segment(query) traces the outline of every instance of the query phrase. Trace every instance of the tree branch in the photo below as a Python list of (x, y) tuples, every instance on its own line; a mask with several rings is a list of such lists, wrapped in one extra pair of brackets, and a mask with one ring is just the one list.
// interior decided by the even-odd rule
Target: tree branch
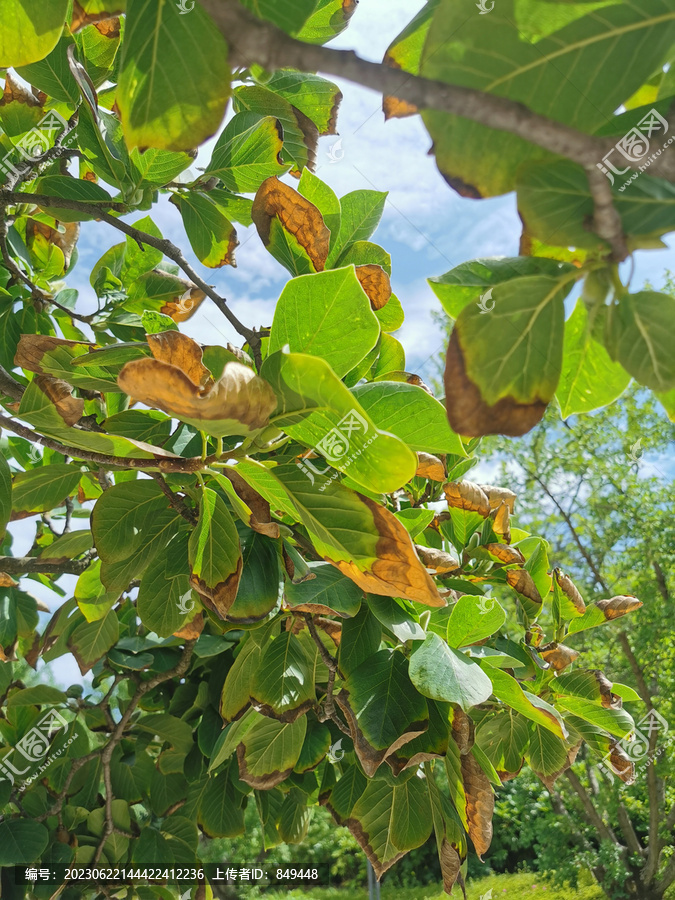
[(606, 825), (593, 804), (592, 800), (575, 772), (570, 768), (564, 773), (581, 801), (587, 821), (595, 828), (600, 838), (611, 842), (618, 845), (619, 842), (610, 827)]
[(70, 559), (66, 561), (54, 559), (35, 557), (12, 557), (2, 556), (0, 560), (0, 571), (10, 575), (47, 574), (59, 575), (68, 574), (79, 575), (86, 570), (91, 563), (91, 557), (81, 560)]
[(194, 526), (198, 520), (196, 512), (189, 507), (187, 505), (181, 496), (173, 492), (161, 474), (156, 472), (149, 472), (150, 477), (155, 480), (173, 508), (187, 521)]

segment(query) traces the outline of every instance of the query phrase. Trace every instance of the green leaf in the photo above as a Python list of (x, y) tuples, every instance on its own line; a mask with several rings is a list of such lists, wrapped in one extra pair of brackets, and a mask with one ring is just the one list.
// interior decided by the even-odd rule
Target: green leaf
[(261, 645), (249, 635), (227, 674), (223, 687), (220, 704), (220, 713), (225, 723), (229, 723), (240, 717), (249, 704), (250, 698), (250, 686), (258, 667), (261, 653)]
[[(463, 308), (473, 302), (478, 304), (482, 295), (487, 293), (490, 288), (510, 280), (527, 276), (540, 275), (554, 278), (574, 270), (572, 265), (546, 258), (521, 256), (512, 258), (476, 259), (461, 264), (443, 275), (429, 278), (428, 283), (440, 301), (445, 311), (451, 318), (456, 319)], [(491, 301), (488, 297), (483, 305), (486, 309), (491, 306)]]
[(350, 676), (366, 660), (375, 654), (379, 649), (382, 637), (382, 627), (370, 610), (368, 606), (364, 603), (357, 615), (343, 623), (339, 651), (338, 663), (340, 673), (345, 677)]
[(456, 703), (465, 711), (485, 701), (492, 694), (492, 684), (490, 679), (477, 664), (464, 654), (447, 645), (437, 634), (429, 633), (423, 644), (413, 652), (410, 661), (410, 679), (418, 690), (424, 695), (432, 699)]
[[(88, 181), (60, 175), (43, 176), (37, 181), (36, 188), (37, 193), (64, 199), (95, 203), (112, 200), (111, 195), (98, 185)], [(41, 207), (43, 211), (63, 222), (70, 222), (87, 221), (96, 217), (96, 212), (89, 215), (71, 210), (52, 208), (46, 204)]]
[(212, 156), (205, 173), (205, 177), (214, 176), (220, 179), (228, 190), (237, 193), (249, 193), (257, 191), (263, 181), (272, 176), (282, 176), (289, 168), (280, 162), (280, 156), (283, 145), (283, 132), (279, 122), (274, 116), (266, 116), (253, 112), (243, 112), (234, 116), (222, 132), (214, 148)]
[(12, 504), (12, 480), (10, 468), (4, 454), (0, 453), (0, 540), (3, 538), (6, 531), (6, 527), (11, 518)]
[(17, 474), (13, 481), (12, 496), (13, 509), (15, 513), (31, 513), (51, 510), (61, 505), (65, 499), (74, 491), (82, 477), (82, 473), (79, 467), (66, 464), (53, 464)]
[[(279, 402), (273, 421), (293, 438), (318, 451), (336, 470), (348, 473), (353, 480), (371, 491), (389, 492), (399, 488), (413, 477), (417, 467), (415, 454), (398, 438), (379, 430), (326, 362), (317, 357), (296, 353), (276, 353), (265, 360), (261, 373), (274, 390)], [(326, 479), (318, 488), (323, 493), (334, 483)], [(313, 484), (314, 477), (310, 470), (307, 484)]]
[(413, 777), (401, 784), (394, 786), (385, 781), (377, 780), (369, 781), (353, 808), (346, 824), (367, 855), (374, 869), (378, 879), (407, 852), (422, 845), (430, 835), (432, 828), (431, 806), (425, 780)]
[(68, 639), (67, 644), (74, 656), (83, 675), (91, 669), (114, 645), (117, 641), (119, 636), (119, 624), (117, 616), (111, 609), (102, 619), (90, 623), (86, 622), (79, 625), (73, 630)]
[(199, 811), (199, 824), (209, 837), (222, 837), (233, 838), (245, 832), (244, 819), (244, 810), (235, 790), (228, 772), (211, 776), (203, 793)]
[(8, 708), (30, 706), (56, 705), (57, 704), (65, 703), (67, 699), (66, 694), (56, 688), (46, 685), (37, 685), (37, 686), (12, 692), (7, 699), (6, 704)]
[(448, 644), (455, 648), (464, 647), (478, 642), (492, 635), (500, 629), (506, 620), (506, 613), (496, 600), (488, 600), (467, 594), (460, 597), (453, 609), (448, 622), (447, 636)]
[(460, 437), (450, 429), (445, 411), (442, 405), (421, 388), (411, 384), (383, 381), (361, 385), (352, 389), (352, 393), (380, 430), (394, 434), (408, 445), (412, 450), (432, 453), (451, 454), (465, 457), (466, 453)]
[(187, 15), (182, 15), (177, 4), (166, 0), (129, 0), (128, 5), (117, 95), (126, 140), (129, 147), (151, 147), (180, 151), (195, 147), (216, 131), (222, 120), (230, 91), (230, 72), (227, 63), (227, 46), (220, 32), (199, 4)]
[(537, 696), (523, 690), (515, 678), (500, 669), (491, 666), (490, 674), (494, 696), (527, 718), (547, 729), (562, 740), (566, 737), (561, 716), (554, 708)]
[(260, 18), (267, 20), (288, 33), (292, 33), (302, 27), (312, 12), (316, 4), (316, 0), (242, 0), (242, 4)]
[(523, 762), (523, 757), (528, 745), (530, 733), (526, 719), (512, 710), (503, 710), (483, 719), (476, 732), (476, 744), (486, 755), (498, 773), (510, 774), (519, 772)]
[(208, 194), (191, 191), (175, 195), (175, 201), (180, 211), (188, 238), (195, 254), (202, 264), (210, 268), (219, 268), (226, 264), (234, 265), (234, 251), (239, 242), (236, 231), (231, 223)]
[[(193, 160), (189, 154), (181, 152), (175, 152), (150, 148), (141, 153), (135, 147), (130, 154), (130, 163), (137, 174), (137, 180), (141, 187), (148, 186), (161, 187), (175, 180), (179, 174), (189, 167)], [(143, 227), (138, 223), (134, 223), (136, 227)], [(151, 249), (145, 245), (147, 252)]]
[(622, 709), (606, 708), (584, 698), (562, 695), (557, 698), (558, 706), (620, 738), (624, 738), (632, 732), (635, 726), (632, 717)]
[[(168, 637), (178, 631), (184, 624), (195, 606), (189, 579), (187, 560), (187, 542), (183, 534), (170, 541), (165, 551), (156, 554), (147, 567), (141, 579), (137, 601), (138, 615), (144, 625), (160, 637)], [(185, 570), (178, 574), (181, 561)]]
[(655, 391), (666, 392), (675, 387), (675, 365), (670, 338), (675, 328), (675, 299), (672, 295), (650, 291), (643, 291), (638, 293), (621, 295), (618, 306), (610, 307), (608, 313), (605, 340), (610, 356), (617, 361), (639, 382)]
[(256, 75), (256, 80), (269, 90), (286, 99), (316, 125), (320, 136), (336, 134), (337, 115), (342, 96), (338, 86), (321, 76), (289, 69), (278, 69), (269, 76)]
[(29, 819), (20, 819), (6, 820), (0, 824), (0, 865), (5, 866), (23, 865), (33, 862), (38, 859), (47, 848), (49, 841), (49, 834), (45, 826)]
[(530, 741), (527, 755), (530, 766), (538, 775), (550, 776), (560, 772), (567, 764), (568, 751), (564, 743), (547, 729), (535, 725), (530, 727)]
[(242, 573), (236, 599), (228, 614), (228, 621), (246, 624), (251, 624), (263, 620), (280, 605), (281, 573), (280, 557), (276, 542), (261, 534), (249, 530), (245, 539), (242, 555), (243, 562)]
[[(452, 0), (440, 0), (425, 44), (420, 74), (452, 84), (475, 88), (525, 104), (530, 110), (588, 133), (595, 131), (667, 60), (675, 35), (675, 14), (666, 0), (646, 0), (638, 6), (619, 3), (600, 8), (575, 4), (540, 5), (508, 15), (466, 16), (466, 9)], [(529, 168), (524, 164), (543, 155), (543, 151), (519, 137), (483, 126), (460, 117), (435, 111), (424, 111), (422, 116), (433, 141), (438, 166), (446, 178), (465, 196), (490, 196), (512, 191), (517, 171)]]
[[(378, 321), (352, 267), (302, 276), (287, 283), (277, 303), (269, 344), (269, 352), (274, 353), (288, 344), (292, 353), (305, 353), (325, 359), (339, 377), (343, 377), (360, 362), (375, 345), (380, 333)], [(346, 320), (350, 326), (345, 333)]]
[(30, 84), (54, 99), (74, 106), (78, 105), (80, 98), (80, 93), (76, 82), (70, 70), (67, 53), (68, 49), (74, 42), (70, 36), (63, 36), (48, 56), (27, 66), (23, 66), (17, 69), (17, 73)]
[(307, 730), (302, 749), (295, 771), (301, 773), (314, 769), (329, 751), (332, 740), (331, 733), (327, 726), (321, 723), (313, 715), (307, 715)]
[(347, 577), (331, 564), (310, 561), (309, 568), (314, 578), (297, 584), (288, 581), (285, 588), (285, 598), (289, 608), (308, 607), (311, 612), (339, 616), (343, 618), (351, 618), (357, 614), (363, 599), (363, 592)]
[(200, 500), (200, 511), (198, 523), (190, 536), (188, 548), (192, 584), (210, 608), (222, 618), (226, 616), (236, 597), (242, 568), (242, 557), (237, 529), (223, 499), (211, 489), (204, 488)]
[(290, 723), (283, 722), (262, 716), (258, 716), (242, 736), (237, 751), (241, 779), (256, 789), (267, 790), (285, 781), (299, 760), (307, 727), (307, 718), (303, 716)]
[(62, 32), (68, 8), (68, 0), (6, 0), (3, 4), (3, 18), (0, 36), (0, 67), (4, 68), (28, 65), (44, 58), (54, 49)]
[(565, 419), (574, 414), (589, 412), (610, 404), (620, 396), (628, 385), (631, 376), (618, 364), (613, 363), (604, 346), (591, 337), (587, 307), (582, 300), (578, 300), (573, 313), (565, 324), (562, 371), (556, 394), (561, 410), (561, 417)]
[(346, 679), (337, 699), (351, 726), (352, 733), (355, 737), (355, 749), (365, 773), (372, 778), (379, 766), (396, 744), (405, 742), (428, 729), (428, 708), (425, 699), (411, 684), (412, 677), (408, 676), (408, 662), (401, 652), (383, 649), (364, 660)]
[(291, 632), (285, 632), (269, 642), (262, 652), (255, 675), (250, 686), (251, 697), (257, 710), (285, 722), (293, 722), (315, 703), (314, 666), (297, 637)]
[(135, 722), (135, 727), (159, 739), (160, 743), (167, 741), (178, 751), (188, 753), (193, 747), (194, 741), (192, 727), (183, 720), (168, 714), (161, 713), (152, 715), (144, 715)]
[(381, 624), (391, 632), (400, 642), (424, 640), (426, 635), (424, 630), (419, 624), (415, 616), (408, 611), (394, 598), (370, 594), (367, 599), (368, 605), (371, 611)]
[(342, 197), (340, 201), (341, 207), (341, 220), (339, 234), (328, 258), (327, 267), (333, 267), (341, 262), (341, 256), (356, 242), (369, 240), (375, 231), (380, 221), (388, 194), (371, 190), (357, 190)]
[[(75, 587), (74, 596), (80, 610), (88, 622), (94, 622), (103, 618), (112, 607), (119, 600), (119, 591), (107, 592), (100, 579), (101, 559), (92, 562), (80, 576)], [(70, 537), (69, 534), (62, 537)]]
[(237, 113), (246, 112), (254, 113), (266, 117), (272, 117), (280, 122), (283, 130), (283, 147), (281, 148), (280, 159), (285, 167), (290, 164), (295, 175), (307, 167), (313, 168), (315, 162), (318, 139), (318, 130), (315, 124), (288, 100), (261, 85), (247, 85), (234, 90), (234, 108)]

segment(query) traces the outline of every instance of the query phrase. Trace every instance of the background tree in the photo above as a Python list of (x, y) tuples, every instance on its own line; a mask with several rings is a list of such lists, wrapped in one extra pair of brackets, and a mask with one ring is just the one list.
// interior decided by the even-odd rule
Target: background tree
[[(303, 841), (311, 805), (322, 804), (352, 832), (380, 875), (434, 833), (446, 891), (464, 880), (468, 838), (481, 858), (491, 844), (494, 789), (525, 763), (552, 787), (585, 745), (631, 781), (634, 768), (618, 742), (634, 730), (621, 701), (636, 701), (636, 691), (587, 667), (566, 640), (639, 608), (634, 595), (606, 596), (588, 605), (567, 575), (549, 565), (545, 541), (517, 526), (513, 491), (463, 480), (475, 462), (476, 435), (527, 431), (567, 379), (588, 389), (569, 393), (569, 414), (612, 401), (631, 373), (670, 403), (675, 376), (668, 340), (675, 300), (652, 292), (626, 293), (617, 265), (671, 227), (673, 152), (667, 149), (624, 206), (596, 165), (617, 140), (591, 133), (649, 79), (658, 110), (648, 121), (650, 135), (668, 127), (668, 53), (675, 37), (675, 13), (656, 0), (639, 10), (620, 2), (589, 13), (576, 6), (527, 5), (527, 40), (508, 16), (465, 30), (461, 43), (499, 46), (506, 66), (494, 83), (467, 84), (453, 30), (461, 3), (430, 2), (378, 65), (320, 46), (345, 27), (355, 4), (326, 0), (288, 4), (203, 1), (190, 10), (168, 1), (6, 0), (0, 40), (0, 66), (8, 69), (0, 112), (3, 184), (0, 194), (3, 429), (9, 434), (0, 463), (1, 522), (41, 515), (30, 553), (17, 558), (5, 539), (0, 611), (4, 819), (0, 826), (0, 865), (187, 866), (199, 898), (208, 892), (200, 867), (198, 836), (234, 836), (245, 830), (245, 809), (255, 803), (266, 846)], [(517, 188), (527, 230), (518, 259), (457, 269), (438, 282), (442, 303), (458, 317), (450, 344), (446, 409), (410, 371), (396, 337), (403, 311), (391, 290), (389, 254), (372, 240), (386, 197), (372, 190), (338, 197), (312, 173), (319, 134), (334, 134), (340, 91), (310, 70), (343, 76), (382, 91), (388, 113), (423, 113), (442, 169), (464, 191), (473, 165), (478, 196)], [(129, 224), (126, 214), (151, 211), (161, 192), (178, 208), (194, 257), (208, 270), (234, 263), (236, 224), (254, 224), (265, 247), (291, 274), (270, 323), (242, 323), (224, 298), (146, 216)], [(77, 264), (78, 222), (94, 219), (120, 231), (126, 240), (107, 248), (88, 276), (99, 308), (84, 314), (68, 281)], [(204, 302), (213, 302), (241, 337), (242, 346), (202, 346), (177, 329)], [(65, 690), (16, 678), (15, 660), (38, 667), (67, 653), (92, 680)], [(76, 590), (48, 620), (14, 577), (54, 578), (77, 574)], [(456, 115), (471, 120), (481, 141), (493, 127), (505, 132), (509, 150), (498, 172), (464, 137)], [(644, 109), (613, 118), (609, 134), (645, 128)], [(620, 58), (621, 78), (596, 77), (599, 49)], [(203, 173), (188, 172), (197, 146), (220, 131)], [(563, 345), (564, 298), (582, 280), (585, 299), (566, 326)], [(494, 286), (496, 311), (491, 319), (473, 310), (485, 285)], [(104, 894), (162, 896), (163, 888), (97, 887)], [(584, 79), (585, 97), (569, 96), (565, 69)], [(571, 179), (579, 199), (572, 210), (559, 182)], [(562, 93), (554, 112), (548, 81), (553, 72)], [(578, 38), (592, 24), (593, 45), (580, 50)], [(443, 767), (449, 794), (440, 793), (435, 773)], [(595, 380), (599, 359), (612, 376)], [(219, 131), (230, 99), (234, 113)], [(503, 322), (516, 331), (504, 342)]]

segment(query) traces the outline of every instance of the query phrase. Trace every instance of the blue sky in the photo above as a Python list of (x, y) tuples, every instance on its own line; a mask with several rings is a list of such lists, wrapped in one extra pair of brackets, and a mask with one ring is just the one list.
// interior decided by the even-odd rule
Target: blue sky
[[(406, 348), (408, 370), (418, 372), (427, 382), (435, 372), (431, 361), (444, 347), (444, 339), (430, 313), (441, 308), (425, 279), (445, 272), (460, 263), (476, 257), (517, 255), (520, 226), (513, 195), (481, 201), (463, 199), (447, 186), (428, 153), (431, 141), (418, 117), (384, 123), (379, 95), (349, 83), (340, 83), (344, 98), (338, 120), (340, 147), (332, 163), (330, 152), (338, 137), (321, 138), (316, 173), (340, 195), (363, 187), (390, 192), (382, 222), (375, 238), (393, 255), (393, 286), (406, 311), (406, 323), (397, 336)], [(253, 229), (239, 229), (238, 269), (205, 270), (192, 255), (177, 209), (163, 201), (151, 214), (165, 235), (180, 246), (197, 270), (225, 296), (240, 320), (250, 326), (271, 324), (276, 299), (289, 275), (265, 250)], [(350, 26), (333, 46), (355, 49), (364, 57), (379, 62), (389, 44), (424, 4), (422, 0), (361, 0)], [(95, 297), (87, 279), (94, 263), (110, 245), (122, 237), (106, 225), (91, 223), (84, 226), (79, 246), (80, 262), (68, 283), (82, 291), (78, 307), (83, 313), (95, 309)], [(208, 299), (182, 330), (204, 343), (241, 340)], [(675, 241), (667, 250), (636, 253), (633, 285), (639, 288), (646, 279), (659, 289), (665, 268), (675, 271)], [(12, 526), (17, 538), (14, 553), (24, 553), (33, 541), (33, 519)], [(59, 680), (81, 680), (74, 660), (62, 660), (57, 667)], [(55, 609), (62, 601), (38, 584), (33, 591)], [(213, 140), (203, 148), (193, 170), (204, 164), (209, 157)], [(61, 579), (69, 591), (74, 586), (75, 578)]]

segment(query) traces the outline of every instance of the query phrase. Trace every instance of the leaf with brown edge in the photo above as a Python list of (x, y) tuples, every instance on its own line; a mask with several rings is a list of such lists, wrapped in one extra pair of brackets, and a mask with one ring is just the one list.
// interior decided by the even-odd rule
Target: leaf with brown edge
[(199, 612), (191, 621), (187, 623), (173, 635), (190, 641), (198, 639), (204, 628), (204, 620), (203, 613)]
[(56, 246), (63, 253), (64, 259), (63, 275), (68, 270), (73, 252), (76, 246), (80, 232), (79, 222), (69, 222), (63, 223), (55, 222), (56, 228), (45, 223), (29, 218), (26, 223), (26, 243), (31, 251), (37, 252), (37, 244), (44, 244)]
[(204, 388), (213, 383), (211, 371), (202, 363), (203, 353), (202, 347), (191, 338), (177, 331), (167, 331), (159, 333), (147, 335), (147, 341), (154, 359), (175, 366), (183, 371), (192, 382), (200, 388)]
[(193, 316), (206, 297), (206, 294), (200, 289), (188, 282), (180, 279), (185, 285), (185, 291), (178, 297), (167, 302), (160, 308), (160, 312), (171, 317), (177, 324), (188, 320)]
[(508, 506), (504, 501), (493, 513), (493, 529), (497, 535), (503, 537), (506, 543), (510, 545), (511, 539), (510, 518), (510, 514)]
[(480, 860), (489, 848), (492, 838), (492, 818), (494, 810), (494, 793), (487, 777), (473, 754), (468, 753), (461, 756), (461, 769), (467, 803), (468, 831), (476, 852)]
[(65, 425), (72, 426), (82, 417), (84, 410), (84, 400), (73, 397), (71, 386), (65, 381), (45, 375), (39, 375), (34, 378), (35, 383), (46, 397), (51, 401)]
[(441, 459), (431, 454), (424, 452), (417, 452), (418, 466), (415, 474), (419, 477), (422, 477), (439, 482), (444, 482), (446, 478), (446, 470), (445, 465)]
[(307, 717), (302, 716), (293, 722), (284, 722), (253, 713), (253, 723), (245, 731), (237, 748), (237, 755), (240, 779), (257, 790), (269, 790), (286, 780), (298, 761), (307, 729)]
[(491, 511), (499, 508), (502, 503), (506, 504), (510, 513), (513, 514), (516, 500), (516, 494), (509, 489), (490, 485), (480, 484), (481, 488), (488, 498)]
[(378, 310), (382, 308), (386, 305), (392, 294), (392, 289), (390, 280), (388, 275), (381, 266), (373, 264), (366, 264), (355, 266), (356, 275), (364, 291), (367, 295), (370, 301), (372, 310)]
[(77, 0), (74, 0), (73, 7), (73, 13), (70, 28), (72, 34), (74, 34), (90, 24), (104, 23), (107, 20), (116, 18), (124, 11), (121, 7), (121, 4), (110, 3), (110, 10), (92, 12), (88, 12)]
[(6, 573), (0, 571), (0, 587), (16, 587), (19, 583)]
[(472, 719), (468, 714), (458, 707), (453, 707), (452, 709), (450, 721), (452, 737), (458, 748), (461, 755), (469, 753), (474, 743), (475, 727)]
[(513, 569), (506, 572), (507, 583), (514, 589), (519, 596), (524, 609), (529, 618), (533, 619), (538, 615), (543, 604), (543, 600), (530, 573), (524, 569)]
[(418, 107), (407, 101), (391, 96), (385, 96), (383, 99), (383, 110), (386, 121), (395, 118), (404, 118), (412, 116), (419, 112)]
[(5, 81), (2, 97), (0, 97), (0, 108), (7, 106), (12, 103), (20, 103), (30, 107), (44, 107), (44, 101), (33, 88), (25, 87), (14, 76), (10, 70), (4, 75)]
[(485, 550), (505, 565), (515, 564), (521, 566), (525, 563), (525, 559), (521, 551), (514, 547), (511, 547), (505, 544), (491, 543), (483, 546)]
[(541, 657), (557, 672), (562, 671), (579, 657), (579, 652), (575, 650), (557, 642), (552, 642), (538, 649), (538, 651)]
[[(330, 233), (318, 208), (292, 188), (274, 176), (265, 180), (256, 194), (251, 213), (252, 218), (261, 239), (270, 252), (294, 274), (305, 274), (324, 271), (330, 244)], [(303, 264), (302, 259), (306, 259), (307, 265)]]
[(447, 351), (444, 381), (448, 419), (453, 430), (462, 435), (469, 437), (478, 437), (494, 434), (500, 434), (510, 436), (520, 436), (531, 430), (543, 417), (547, 404), (538, 400), (531, 403), (520, 403), (511, 397), (502, 397), (494, 404), (490, 405), (483, 399), (479, 387), (467, 376), (463, 351), (456, 328), (452, 333)]
[(604, 760), (613, 773), (619, 777), (625, 784), (630, 785), (635, 782), (635, 767), (633, 761), (623, 749), (620, 743), (616, 741), (612, 741), (610, 745), (610, 753)]
[[(153, 353), (176, 361), (177, 365), (159, 358), (134, 360), (125, 365), (118, 376), (118, 383), (124, 392), (135, 399), (176, 417), (211, 435), (248, 435), (265, 427), (278, 402), (271, 387), (248, 367), (236, 362), (227, 362), (219, 382), (204, 381), (208, 372), (201, 362), (201, 349), (197, 352), (198, 345), (176, 332), (167, 332), (159, 336), (164, 342), (157, 341), (150, 344)], [(166, 335), (180, 335), (174, 342), (164, 341)], [(187, 373), (179, 364), (187, 366)]]
[(586, 610), (586, 605), (580, 593), (570, 578), (562, 572), (560, 568), (554, 568), (554, 577), (560, 589), (572, 606), (576, 614), (583, 615)]
[(459, 571), (461, 567), (458, 560), (451, 554), (444, 551), (419, 545), (415, 545), (415, 549), (426, 568), (434, 570), (438, 575), (451, 573)]
[(446, 498), (449, 507), (477, 512), (485, 518), (490, 514), (490, 501), (481, 486), (469, 481), (447, 482), (443, 488)]
[[(280, 536), (280, 528), (278, 523), (271, 520), (271, 513), (270, 504), (233, 469), (224, 469), (222, 474), (230, 483), (232, 489), (248, 511), (247, 524), (255, 531), (275, 539)], [(289, 572), (289, 577), (294, 577)]]
[(93, 349), (95, 345), (91, 343), (79, 341), (72, 341), (48, 335), (34, 334), (22, 334), (14, 358), (15, 365), (32, 372), (45, 375), (50, 373), (44, 371), (41, 365), (41, 360), (45, 354), (61, 347), (80, 347)]
[(190, 583), (200, 595), (203, 602), (221, 618), (225, 618), (236, 598), (243, 565), (238, 533), (224, 500), (212, 490), (205, 488), (201, 494), (199, 519), (189, 539), (188, 554), (191, 573)]
[(630, 595), (620, 595), (612, 598), (596, 601), (595, 605), (604, 615), (607, 620), (611, 620), (625, 615), (643, 606), (643, 603), (634, 596)]
[(582, 741), (567, 750), (567, 754), (563, 765), (557, 771), (547, 774), (535, 771), (535, 773), (551, 793), (553, 793), (555, 783), (558, 779), (575, 761), (581, 745)]

